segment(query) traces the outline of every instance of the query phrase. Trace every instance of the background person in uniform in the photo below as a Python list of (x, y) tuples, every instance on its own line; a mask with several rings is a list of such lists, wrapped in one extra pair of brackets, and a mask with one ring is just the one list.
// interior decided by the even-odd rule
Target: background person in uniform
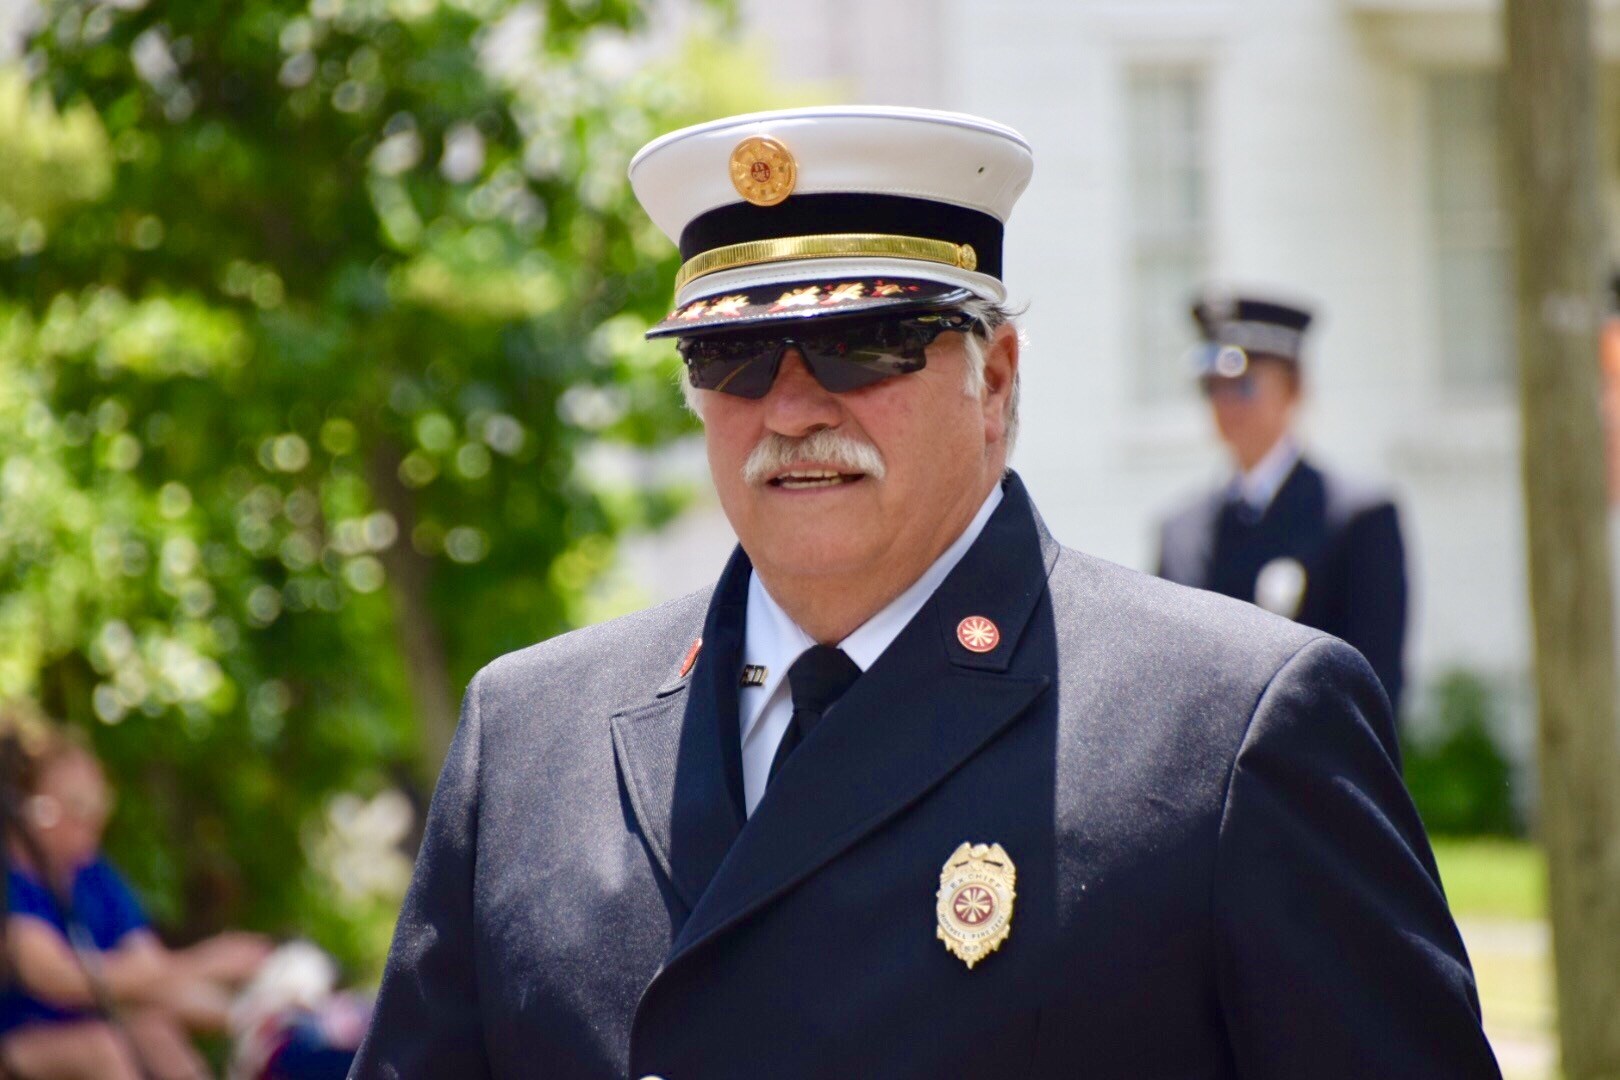
[(1302, 394), (1302, 345), (1312, 316), (1306, 310), (1265, 299), (1211, 297), (1199, 302), (1192, 311), (1206, 344), (1197, 353), (1197, 374), (1219, 436), (1232, 457), (1234, 478), (1171, 516), (1162, 526), (1158, 574), (1171, 580), (1248, 601), (1343, 639), (1362, 653), (1378, 675), (1398, 716), (1403, 687), (1403, 652), (1407, 618), (1407, 586), (1404, 551), (1396, 507), (1387, 495), (1349, 482), (1320, 469), (1304, 456), (1295, 424)]
[(1424, 832), (1380, 737), (1389, 705), (1361, 656), (1334, 638), (1223, 597), (1176, 586), (1058, 546), (1007, 461), (1016, 435), (1021, 345), (1003, 304), (1002, 227), (1033, 169), (1030, 149), (1017, 132), (975, 117), (908, 110), (841, 107), (736, 117), (667, 135), (630, 164), (637, 196), (683, 252), (675, 312), (650, 333), (678, 339), (720, 501), (741, 542), (714, 589), (519, 651), (487, 666), (469, 686), (355, 1077), (949, 1077), (1496, 1078), (1464, 949), (1447, 910)]

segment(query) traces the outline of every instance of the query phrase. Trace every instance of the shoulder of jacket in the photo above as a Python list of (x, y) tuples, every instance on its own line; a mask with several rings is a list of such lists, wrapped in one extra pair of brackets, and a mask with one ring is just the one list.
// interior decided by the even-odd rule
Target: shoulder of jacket
[(1225, 496), (1225, 488), (1217, 487), (1202, 491), (1194, 495), (1183, 497), (1160, 521), (1160, 533), (1169, 533), (1184, 527), (1202, 524), (1212, 519), (1218, 513)]
[(1396, 511), (1396, 499), (1393, 491), (1386, 485), (1360, 477), (1321, 469), (1317, 467), (1321, 480), (1327, 516), (1332, 520), (1344, 523), (1378, 512)]
[(558, 674), (591, 671), (606, 666), (616, 668), (644, 668), (647, 664), (674, 666), (701, 632), (713, 588), (706, 588), (659, 605), (559, 635), (501, 656), (487, 664), (474, 678), (474, 684), (492, 688), (511, 682), (529, 683)]
[(1232, 671), (1246, 671), (1266, 679), (1303, 647), (1326, 634), (1245, 603), (1210, 591), (1184, 586), (1064, 547), (1049, 580), (1058, 627), (1074, 627), (1070, 632), (1106, 636), (1109, 647), (1162, 658), (1169, 665), (1179, 658), (1203, 657)]

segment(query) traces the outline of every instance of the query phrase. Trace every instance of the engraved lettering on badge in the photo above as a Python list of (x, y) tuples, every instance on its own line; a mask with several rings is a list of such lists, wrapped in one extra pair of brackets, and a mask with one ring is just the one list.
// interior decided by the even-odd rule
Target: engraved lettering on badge
[(1307, 584), (1307, 573), (1303, 565), (1296, 559), (1284, 557), (1273, 560), (1264, 565), (1257, 576), (1255, 590), (1255, 603), (1263, 609), (1291, 619), (1297, 617)]
[(1009, 936), (1015, 897), (1016, 870), (1011, 859), (999, 844), (972, 844), (964, 842), (953, 853), (942, 869), (936, 898), (937, 936), (951, 953), (963, 961), (969, 970), (998, 948)]
[(743, 667), (740, 683), (741, 687), (758, 687), (764, 685), (768, 674), (768, 668), (763, 665), (747, 665)]

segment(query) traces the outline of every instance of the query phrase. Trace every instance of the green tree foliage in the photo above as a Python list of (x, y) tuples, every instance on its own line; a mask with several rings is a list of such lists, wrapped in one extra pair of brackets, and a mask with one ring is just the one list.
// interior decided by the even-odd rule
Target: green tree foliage
[(380, 809), (337, 793), (376, 794), (408, 777), (431, 777), (451, 730), (459, 687), (488, 658), (576, 625), (622, 530), (659, 524), (678, 506), (679, 493), (594, 483), (577, 462), (604, 444), (650, 449), (689, 426), (673, 390), (674, 355), (640, 340), (642, 329), (665, 312), (676, 255), (635, 206), (623, 174), (633, 149), (662, 130), (763, 101), (727, 99), (713, 79), (684, 79), (715, 47), (654, 48), (631, 0), (268, 0), (140, 3), (50, 2), (28, 58), (30, 82), (0, 81), (0, 576), (0, 695), (36, 695), (50, 712), (89, 729), (122, 795), (109, 845), (167, 922), (188, 934), (231, 923), (312, 933), (347, 959), (374, 964), (391, 919), (398, 874), (330, 873), (345, 836), (398, 831)]

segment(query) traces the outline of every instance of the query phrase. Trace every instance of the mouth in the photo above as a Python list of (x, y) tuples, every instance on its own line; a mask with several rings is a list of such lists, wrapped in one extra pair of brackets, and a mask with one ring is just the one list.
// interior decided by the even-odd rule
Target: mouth
[(829, 488), (857, 483), (866, 478), (866, 473), (845, 473), (830, 469), (820, 468), (800, 468), (783, 471), (767, 481), (768, 486), (784, 490), (795, 491)]

